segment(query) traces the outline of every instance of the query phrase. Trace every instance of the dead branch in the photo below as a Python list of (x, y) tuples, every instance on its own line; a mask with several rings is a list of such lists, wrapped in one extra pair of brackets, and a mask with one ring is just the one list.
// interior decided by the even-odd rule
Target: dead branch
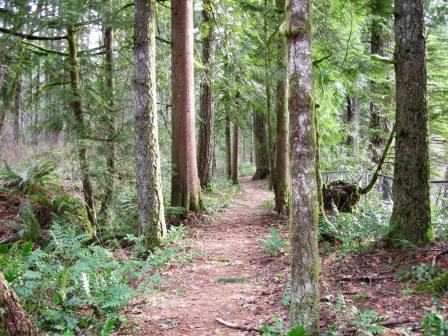
[(216, 321), (221, 324), (229, 328), (239, 330), (245, 331), (249, 331), (261, 333), (261, 329), (257, 328), (240, 325), (238, 325), (238, 324), (226, 321), (220, 318), (216, 318)]

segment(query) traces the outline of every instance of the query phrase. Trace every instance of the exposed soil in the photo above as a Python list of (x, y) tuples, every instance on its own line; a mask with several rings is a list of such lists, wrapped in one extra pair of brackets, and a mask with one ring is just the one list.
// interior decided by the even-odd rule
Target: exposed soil
[[(160, 293), (149, 296), (146, 306), (138, 306), (127, 314), (135, 318), (135, 329), (126, 333), (133, 335), (147, 335), (174, 336), (189, 335), (193, 336), (206, 335), (251, 335), (256, 333), (231, 329), (218, 323), (217, 318), (241, 325), (258, 328), (269, 321), (273, 314), (285, 317), (287, 311), (278, 298), (283, 295), (283, 285), (286, 270), (283, 258), (271, 258), (264, 253), (258, 241), (260, 237), (267, 235), (269, 226), (281, 224), (282, 219), (274, 215), (270, 215), (263, 203), (272, 198), (272, 193), (260, 188), (260, 182), (255, 182), (247, 178), (243, 178), (241, 192), (223, 212), (200, 226), (193, 229), (193, 234), (189, 242), (193, 250), (201, 254), (191, 265), (166, 269), (161, 273), (165, 278)], [(237, 281), (232, 284), (225, 281)]]
[[(269, 257), (261, 248), (259, 238), (268, 235), (269, 226), (280, 227), (283, 237), (287, 236), (286, 220), (270, 213), (266, 201), (273, 198), (272, 193), (261, 188), (261, 184), (245, 177), (242, 181), (242, 191), (224, 211), (207, 222), (192, 228), (192, 235), (188, 242), (189, 246), (201, 255), (187, 266), (172, 265), (164, 269), (161, 274), (165, 279), (161, 286), (161, 291), (146, 298), (137, 298), (141, 303), (130, 307), (126, 314), (131, 320), (131, 327), (123, 331), (121, 335), (153, 335), (158, 336), (257, 335), (257, 332), (232, 329), (217, 322), (217, 318), (246, 327), (259, 328), (264, 324), (272, 322), (272, 316), (277, 316), (287, 324), (288, 318), (287, 306), (281, 303), (289, 275), (287, 256)], [(398, 281), (398, 271), (424, 262), (448, 268), (448, 254), (433, 250), (445, 250), (448, 246), (438, 245), (425, 250), (398, 252), (372, 248), (368, 252), (341, 254), (334, 248), (322, 252), (321, 301), (322, 312), (321, 316), (322, 330), (336, 324), (341, 326), (339, 335), (355, 335), (357, 331), (353, 326), (354, 321), (349, 312), (354, 305), (360, 310), (373, 309), (381, 316), (386, 316), (388, 322), (399, 322), (382, 331), (382, 335), (402, 335), (400, 328), (406, 328), (416, 335), (421, 334), (422, 316), (427, 314), (427, 308), (432, 305), (431, 296), (426, 294), (410, 294), (405, 290), (410, 283)], [(336, 312), (337, 298), (343, 295), (347, 308), (341, 312)], [(448, 306), (446, 295), (441, 301), (442, 305)], [(232, 278), (234, 283), (224, 283)]]

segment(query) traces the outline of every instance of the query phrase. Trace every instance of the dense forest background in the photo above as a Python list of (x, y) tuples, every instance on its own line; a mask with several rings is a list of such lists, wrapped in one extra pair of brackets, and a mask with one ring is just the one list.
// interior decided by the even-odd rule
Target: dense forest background
[[(127, 307), (141, 278), (149, 278), (155, 288), (160, 269), (168, 263), (189, 263), (195, 258), (185, 242), (189, 225), (223, 210), (250, 182), (246, 177), (264, 181), (252, 193), (273, 191), (264, 204), (280, 228), (272, 228), (261, 243), (269, 254), (291, 257), (292, 266), (292, 297), (290, 301), (292, 322), (262, 330), (267, 335), (278, 335), (299, 323), (311, 334), (316, 334), (314, 310), (301, 307), (309, 320), (294, 311), (295, 295), (308, 279), (294, 276), (297, 266), (317, 282), (318, 266), (317, 240), (338, 255), (358, 251), (393, 234), (411, 242), (407, 249), (432, 241), (445, 256), (448, 222), (448, 6), (447, 0), (417, 1), (425, 11), (422, 22), (426, 51), (409, 66), (420, 65), (427, 71), (427, 90), (419, 102), (410, 95), (407, 100), (426, 105), (420, 128), (411, 117), (408, 122), (424, 134), (405, 155), (410, 158), (395, 190), (397, 147), (393, 137), (402, 135), (408, 116), (399, 114), (404, 79), (397, 75), (397, 59), (403, 59), (407, 49), (397, 48), (397, 1), (383, 0), (286, 1), (276, 0), (129, 1), (125, 0), (0, 0), (0, 159), (2, 163), (0, 202), (0, 271), (23, 303), (20, 314), (33, 316), (35, 333), (108, 335), (127, 326), (120, 312)], [(403, 221), (403, 211), (417, 217), (426, 190), (412, 177), (424, 175), (427, 167), (430, 177), (426, 228), (401, 228), (398, 234), (388, 222)], [(438, 265), (413, 266), (404, 279), (421, 282), (442, 278), (447, 292), (445, 263)], [(448, 330), (445, 310), (438, 306), (427, 321), (439, 320), (441, 333), (436, 334), (430, 326), (422, 327), (427, 335), (444, 335)], [(306, 140), (306, 128), (297, 132), (294, 116), (305, 108), (316, 132)], [(359, 328), (339, 319), (341, 333), (376, 332), (366, 328), (385, 322), (372, 317)], [(301, 27), (292, 27), (296, 6), (307, 4), (311, 16)], [(311, 194), (304, 195), (296, 182), (309, 177), (306, 168), (313, 167), (317, 163)], [(293, 61), (291, 49), (303, 33), (313, 45)], [(294, 156), (296, 137), (315, 150), (310, 160)], [(290, 251), (284, 242), (287, 216), (291, 220)], [(408, 193), (403, 185), (413, 186), (412, 197), (397, 203), (399, 192)], [(293, 67), (309, 57), (311, 68), (301, 72)], [(293, 262), (303, 256), (310, 259), (299, 267)], [(427, 139), (427, 156), (420, 150)], [(311, 245), (304, 247), (295, 234)], [(118, 256), (116, 251), (126, 251), (126, 257)]]

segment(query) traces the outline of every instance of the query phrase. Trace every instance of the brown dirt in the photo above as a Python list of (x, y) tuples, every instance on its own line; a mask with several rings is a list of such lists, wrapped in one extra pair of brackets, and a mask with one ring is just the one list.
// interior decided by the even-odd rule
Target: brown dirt
[[(224, 211), (200, 227), (194, 229), (193, 237), (187, 243), (201, 255), (191, 265), (164, 270), (161, 275), (166, 277), (160, 293), (151, 296), (147, 304), (129, 311), (128, 315), (134, 317), (136, 326), (127, 335), (190, 336), (211, 335), (251, 335), (256, 333), (230, 329), (218, 323), (215, 318), (221, 318), (230, 322), (258, 328), (270, 321), (272, 315), (285, 316), (287, 310), (280, 302), (286, 269), (283, 258), (271, 258), (263, 252), (258, 241), (260, 237), (267, 235), (269, 226), (281, 224), (282, 220), (274, 215), (270, 215), (263, 203), (273, 197), (271, 192), (261, 189), (260, 182), (255, 182), (247, 178), (242, 178), (242, 191)], [(238, 278), (245, 279), (243, 283), (220, 283), (218, 280), (223, 278)]]
[[(218, 323), (216, 317), (242, 326), (260, 328), (263, 324), (271, 323), (274, 315), (287, 324), (288, 318), (287, 307), (281, 303), (289, 276), (288, 257), (284, 254), (278, 257), (269, 257), (261, 248), (259, 241), (260, 237), (266, 236), (270, 226), (280, 227), (283, 237), (287, 236), (286, 220), (270, 213), (265, 202), (273, 197), (271, 193), (261, 188), (260, 183), (244, 178), (242, 182), (242, 191), (224, 211), (207, 222), (194, 228), (187, 244), (201, 255), (188, 266), (171, 265), (160, 273), (165, 278), (160, 292), (144, 298), (136, 298), (140, 303), (130, 307), (126, 314), (131, 320), (131, 326), (122, 331), (120, 335), (149, 335), (160, 336), (257, 335), (257, 333), (231, 329)], [(448, 243), (434, 245), (422, 250), (392, 251), (374, 247), (361, 253), (352, 252), (341, 254), (337, 247), (321, 251), (322, 264), (321, 283), (321, 326), (324, 331), (334, 325), (339, 325), (338, 335), (355, 335), (360, 331), (353, 327), (354, 318), (350, 316), (351, 307), (361, 310), (372, 309), (389, 321), (408, 320), (383, 331), (380, 335), (407, 335), (399, 329), (413, 330), (408, 335), (421, 335), (422, 318), (433, 304), (431, 296), (427, 294), (409, 292), (405, 288), (416, 286), (412, 282), (400, 281), (398, 277), (399, 271), (423, 263), (434, 264), (448, 270), (448, 253), (438, 252), (448, 250)], [(347, 308), (339, 312), (335, 311), (338, 295), (343, 295)], [(245, 278), (245, 283), (218, 283), (219, 278)], [(442, 306), (448, 307), (448, 299), (446, 295), (440, 299)]]

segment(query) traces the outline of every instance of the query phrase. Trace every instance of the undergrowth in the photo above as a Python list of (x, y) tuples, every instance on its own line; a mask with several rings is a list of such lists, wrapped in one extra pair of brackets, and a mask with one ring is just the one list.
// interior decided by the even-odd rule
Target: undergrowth
[(225, 207), (231, 200), (240, 190), (240, 185), (235, 185), (231, 182), (233, 181), (223, 178), (213, 180), (205, 191), (202, 195), (202, 200), (204, 208), (210, 213), (214, 213), (222, 211)]

